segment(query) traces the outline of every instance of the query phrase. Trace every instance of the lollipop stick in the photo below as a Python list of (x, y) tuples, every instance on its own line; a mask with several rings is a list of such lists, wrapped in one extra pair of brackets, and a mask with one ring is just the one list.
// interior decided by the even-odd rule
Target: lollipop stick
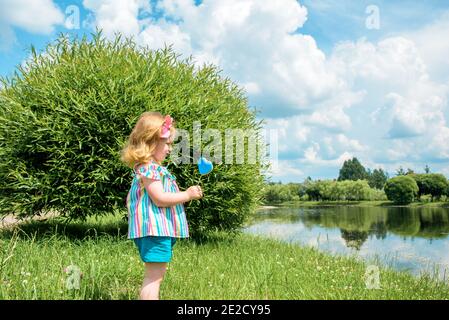
[(201, 187), (202, 183), (202, 179), (203, 175), (200, 174), (200, 176), (198, 180), (198, 185), (200, 185)]

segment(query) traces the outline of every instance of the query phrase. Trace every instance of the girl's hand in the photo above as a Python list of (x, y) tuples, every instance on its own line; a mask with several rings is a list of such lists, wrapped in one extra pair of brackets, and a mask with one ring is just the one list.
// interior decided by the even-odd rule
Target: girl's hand
[(186, 191), (190, 198), (190, 200), (194, 200), (199, 199), (203, 197), (203, 193), (201, 187), (197, 185), (198, 186), (193, 186), (189, 187)]

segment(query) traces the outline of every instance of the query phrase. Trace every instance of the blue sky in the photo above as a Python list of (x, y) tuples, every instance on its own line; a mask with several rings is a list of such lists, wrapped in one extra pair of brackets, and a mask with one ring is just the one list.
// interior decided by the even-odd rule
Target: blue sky
[[(0, 0), (0, 76), (10, 76), (17, 66), (27, 59), (31, 44), (40, 51), (61, 32), (83, 35), (88, 34), (99, 26), (110, 39), (116, 31), (136, 38), (137, 43), (156, 49), (168, 43), (185, 56), (192, 55), (198, 64), (205, 62), (217, 64), (223, 72), (246, 90), (250, 104), (260, 111), (259, 117), (265, 119), (265, 128), (278, 130), (279, 160), (277, 168), (271, 174), (274, 181), (303, 181), (308, 175), (315, 179), (335, 179), (344, 160), (355, 156), (368, 168), (382, 168), (393, 175), (400, 166), (422, 172), (426, 164), (435, 172), (440, 172), (449, 177), (449, 108), (448, 104), (449, 82), (449, 46), (449, 5), (447, 1), (405, 1), (267, 0), (163, 0), (159, 1), (135, 0), (123, 1), (101, 0), (56, 1), (48, 0)], [(69, 28), (72, 21), (79, 22), (79, 29)], [(79, 10), (79, 20), (75, 19), (74, 10)]]

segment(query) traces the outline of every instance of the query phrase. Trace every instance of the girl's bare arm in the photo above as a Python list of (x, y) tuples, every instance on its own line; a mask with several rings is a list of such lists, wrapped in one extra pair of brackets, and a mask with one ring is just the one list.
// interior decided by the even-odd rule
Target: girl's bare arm
[(194, 199), (198, 199), (202, 197), (202, 191), (198, 186), (194, 186), (190, 187), (185, 191), (174, 193), (168, 192), (164, 192), (162, 182), (159, 180), (152, 180), (145, 177), (142, 177), (144, 185), (152, 201), (159, 207), (171, 207), (181, 203), (185, 203)]

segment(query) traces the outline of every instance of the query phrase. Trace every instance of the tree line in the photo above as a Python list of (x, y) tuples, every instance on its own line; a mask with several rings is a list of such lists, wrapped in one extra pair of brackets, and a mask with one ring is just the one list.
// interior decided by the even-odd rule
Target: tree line
[(288, 201), (351, 201), (374, 200), (389, 200), (399, 204), (406, 204), (416, 201), (422, 201), (426, 200), (433, 201), (449, 200), (449, 182), (443, 174), (430, 173), (430, 168), (426, 165), (423, 173), (416, 173), (410, 169), (404, 170), (401, 166), (397, 171), (395, 177), (389, 178), (388, 173), (381, 169), (365, 169), (358, 159), (354, 157), (344, 162), (337, 179), (329, 180), (318, 180), (314, 181), (309, 177), (301, 183), (293, 183), (285, 184), (268, 182), (265, 187), (263, 199), (265, 203), (280, 203)]

